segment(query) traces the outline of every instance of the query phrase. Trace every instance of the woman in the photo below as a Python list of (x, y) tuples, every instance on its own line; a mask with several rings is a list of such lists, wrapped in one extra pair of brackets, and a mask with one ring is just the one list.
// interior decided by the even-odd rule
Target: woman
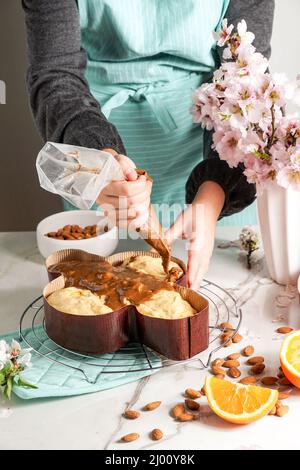
[[(106, 150), (112, 153), (122, 165), (126, 181), (110, 183), (102, 192), (97, 201), (99, 205), (110, 204), (116, 211), (119, 226), (130, 223), (139, 226), (148, 215), (150, 198), (154, 204), (167, 204), (180, 207), (182, 211), (174, 224), (165, 234), (171, 244), (178, 237), (188, 236), (190, 240), (188, 259), (188, 285), (193, 288), (198, 286), (207, 268), (213, 250), (215, 227), (218, 219), (239, 212), (255, 200), (255, 188), (247, 183), (241, 168), (230, 169), (211, 148), (211, 135), (192, 123), (190, 112), (192, 91), (209, 78), (220, 62), (221, 52), (216, 48), (212, 32), (218, 29), (223, 18), (236, 25), (239, 20), (245, 19), (249, 30), (255, 32), (257, 50), (269, 57), (274, 5), (274, 0), (106, 0), (23, 0), (28, 34), (29, 62), (28, 85), (32, 110), (43, 139)], [(143, 176), (138, 177), (134, 169), (135, 165), (148, 171), (154, 181), (154, 186)], [(198, 206), (203, 208), (205, 224), (193, 216)], [(184, 208), (184, 199), (190, 206)]]

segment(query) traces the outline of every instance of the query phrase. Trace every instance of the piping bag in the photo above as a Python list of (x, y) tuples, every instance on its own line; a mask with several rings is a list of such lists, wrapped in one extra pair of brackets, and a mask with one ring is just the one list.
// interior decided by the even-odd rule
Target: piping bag
[[(70, 145), (47, 142), (38, 154), (36, 162), (36, 167), (41, 188), (58, 195), (79, 209), (91, 209), (103, 188), (112, 181), (124, 180), (124, 175), (121, 167), (115, 158), (109, 153), (94, 149)], [(141, 237), (160, 254), (165, 272), (169, 273), (169, 264), (171, 256), (170, 248), (163, 235), (163, 231), (155, 213), (153, 206), (151, 204), (147, 222), (137, 229)], [(135, 169), (139, 175), (145, 175), (147, 179), (152, 180), (145, 170)]]

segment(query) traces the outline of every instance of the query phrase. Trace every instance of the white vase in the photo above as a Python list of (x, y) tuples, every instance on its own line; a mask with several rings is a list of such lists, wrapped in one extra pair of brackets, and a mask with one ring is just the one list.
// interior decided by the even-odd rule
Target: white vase
[(300, 191), (287, 190), (276, 185), (264, 191), (257, 199), (258, 213), (263, 244), (266, 262), (271, 278), (280, 284), (292, 284), (296, 285), (300, 272)]

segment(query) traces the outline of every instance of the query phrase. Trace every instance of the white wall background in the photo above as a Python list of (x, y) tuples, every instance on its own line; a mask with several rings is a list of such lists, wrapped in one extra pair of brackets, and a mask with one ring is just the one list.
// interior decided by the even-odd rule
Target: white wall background
[[(275, 15), (272, 40), (272, 54), (270, 62), (270, 68), (272, 72), (286, 73), (290, 79), (294, 79), (300, 72), (300, 0), (275, 0)], [(290, 111), (296, 110), (296, 108), (291, 106)]]

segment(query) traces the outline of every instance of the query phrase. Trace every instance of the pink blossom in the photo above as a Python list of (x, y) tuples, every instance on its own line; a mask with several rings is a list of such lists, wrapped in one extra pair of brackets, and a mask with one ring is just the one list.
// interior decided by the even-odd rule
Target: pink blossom
[(282, 112), (286, 107), (287, 102), (292, 99), (300, 104), (300, 80), (292, 82), (288, 80), (284, 74), (267, 74), (268, 62), (261, 54), (257, 53), (253, 45), (254, 35), (247, 31), (246, 21), (242, 20), (237, 26), (237, 33), (233, 33), (233, 26), (224, 21), (221, 30), (217, 35), (219, 46), (226, 46), (222, 54), (226, 60), (214, 74), (213, 83), (206, 83), (199, 87), (193, 95), (193, 106), (192, 110), (194, 121), (209, 129), (214, 129), (213, 138), (213, 146), (219, 154), (220, 158), (226, 161), (230, 167), (235, 167), (241, 163), (245, 168), (244, 172), (248, 181), (257, 185), (257, 190), (261, 191), (269, 185), (278, 184), (286, 188), (300, 189), (300, 120), (298, 116), (285, 117)]
[(279, 170), (277, 176), (277, 180), (278, 184), (284, 188), (288, 189), (289, 188), (296, 191), (300, 191), (300, 167), (298, 168), (293, 167), (295, 166), (289, 165), (291, 166), (286, 166)]
[(215, 148), (221, 159), (226, 160), (230, 167), (236, 167), (241, 160), (242, 152), (239, 146), (241, 137), (240, 131), (236, 130), (232, 130), (225, 133), (221, 139), (216, 143), (214, 139)]
[(228, 20), (225, 18), (224, 20), (223, 18), (221, 30), (218, 32), (214, 33), (214, 37), (218, 40), (217, 41), (218, 46), (223, 47), (228, 41), (232, 32), (234, 26), (232, 25), (228, 26)]
[(248, 32), (247, 29), (247, 25), (245, 20), (242, 20), (238, 23), (237, 28), (238, 34), (241, 39), (241, 41), (247, 44), (252, 44), (255, 38), (255, 36), (252, 32)]

